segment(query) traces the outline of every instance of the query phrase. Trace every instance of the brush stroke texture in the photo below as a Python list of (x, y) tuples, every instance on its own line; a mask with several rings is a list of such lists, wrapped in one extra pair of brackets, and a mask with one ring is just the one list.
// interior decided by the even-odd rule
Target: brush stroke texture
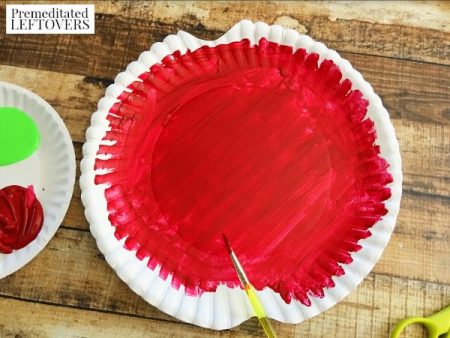
[(161, 265), (160, 277), (171, 278), (173, 287), (184, 286), (187, 293), (194, 296), (206, 291), (214, 291), (220, 283), (237, 288), (240, 284), (220, 235), (226, 233), (252, 284), (259, 290), (268, 287), (279, 293), (288, 304), (294, 298), (309, 306), (311, 295), (323, 298), (323, 288), (335, 286), (332, 277), (343, 274), (342, 264), (352, 262), (351, 253), (361, 249), (358, 240), (370, 236), (369, 228), (388, 212), (382, 202), (390, 197), (390, 190), (386, 185), (392, 181), (387, 162), (381, 158), (373, 123), (366, 115), (368, 103), (358, 90), (351, 90), (351, 81), (343, 80), (339, 68), (329, 59), (318, 64), (319, 55), (301, 49), (297, 50), (261, 39), (257, 45), (251, 46), (248, 40), (169, 55), (141, 76), (142, 82), (132, 83), (109, 112), (108, 118), (111, 128), (103, 139), (116, 141), (115, 145), (101, 145), (97, 155), (112, 155), (109, 159), (96, 159), (95, 169), (107, 169), (108, 173), (96, 176), (96, 184), (108, 184), (105, 194), (111, 221), (118, 239), (126, 238), (125, 248), (136, 251), (138, 259), (149, 257), (149, 269)]

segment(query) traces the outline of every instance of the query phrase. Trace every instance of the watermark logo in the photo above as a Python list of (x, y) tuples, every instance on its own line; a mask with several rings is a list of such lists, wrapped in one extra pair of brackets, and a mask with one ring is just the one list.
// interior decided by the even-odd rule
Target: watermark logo
[(95, 34), (95, 5), (73, 5), (69, 4), (59, 5), (6, 5), (6, 34)]

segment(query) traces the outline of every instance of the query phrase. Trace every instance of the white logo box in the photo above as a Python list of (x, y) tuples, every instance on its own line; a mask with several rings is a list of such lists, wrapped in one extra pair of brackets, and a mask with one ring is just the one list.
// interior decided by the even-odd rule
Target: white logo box
[(6, 34), (95, 34), (95, 6), (82, 4), (42, 4), (36, 5), (10, 4), (6, 6)]

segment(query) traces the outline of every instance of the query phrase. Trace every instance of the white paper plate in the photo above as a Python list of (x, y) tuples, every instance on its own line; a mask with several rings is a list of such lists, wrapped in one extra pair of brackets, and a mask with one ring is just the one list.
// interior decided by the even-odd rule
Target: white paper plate
[(356, 253), (352, 253), (353, 263), (344, 266), (345, 275), (333, 278), (336, 286), (330, 289), (325, 289), (325, 298), (311, 297), (312, 305), (308, 307), (293, 299), (290, 304), (286, 304), (279, 295), (270, 289), (264, 289), (258, 293), (269, 317), (288, 323), (297, 323), (321, 313), (341, 300), (355, 288), (371, 270), (380, 257), (391, 236), (399, 209), (402, 183), (401, 162), (398, 143), (388, 114), (378, 96), (373, 92), (372, 88), (353, 67), (336, 52), (326, 48), (323, 44), (293, 30), (288, 30), (276, 25), (270, 26), (260, 22), (241, 21), (233, 27), (222, 37), (214, 41), (201, 40), (183, 31), (165, 38), (162, 43), (156, 43), (147, 51), (142, 53), (137, 61), (130, 63), (125, 71), (117, 75), (114, 82), (106, 91), (106, 95), (100, 100), (97, 111), (93, 114), (83, 150), (80, 182), (85, 213), (98, 246), (111, 266), (125, 283), (148, 302), (170, 315), (186, 322), (212, 329), (226, 329), (237, 325), (254, 315), (243, 290), (219, 286), (216, 292), (206, 292), (198, 297), (186, 296), (183, 285), (179, 290), (171, 287), (171, 275), (165, 281), (159, 275), (160, 265), (153, 271), (146, 266), (148, 258), (141, 261), (135, 257), (135, 252), (123, 248), (124, 240), (118, 241), (114, 235), (114, 229), (109, 220), (105, 195), (106, 185), (96, 185), (94, 181), (95, 175), (102, 173), (93, 171), (97, 152), (104, 136), (109, 127), (106, 117), (112, 105), (118, 101), (117, 97), (134, 81), (140, 81), (137, 77), (166, 56), (176, 51), (185, 53), (188, 49), (192, 51), (206, 45), (212, 47), (221, 44), (248, 39), (254, 45), (263, 37), (273, 42), (298, 48), (304, 48), (309, 52), (314, 52), (320, 55), (319, 63), (326, 58), (332, 60), (339, 66), (344, 78), (349, 78), (353, 84), (352, 89), (359, 89), (369, 101), (368, 116), (374, 121), (377, 132), (377, 142), (381, 148), (381, 155), (390, 165), (389, 171), (393, 177), (393, 182), (389, 185), (392, 195), (385, 203), (388, 213), (376, 224), (371, 228), (372, 236), (359, 242), (363, 248)]
[(41, 143), (33, 155), (23, 161), (10, 165), (0, 167), (0, 189), (10, 185), (33, 186), (37, 197), (41, 203), (44, 211), (44, 221), (43, 226), (36, 239), (23, 248), (14, 251), (10, 254), (0, 254), (0, 278), (7, 276), (24, 266), (42, 250), (53, 236), (60, 225), (66, 213), (72, 196), (75, 178), (75, 170), (76, 166), (74, 151), (70, 136), (62, 120), (56, 111), (43, 99), (30, 91), (15, 85), (0, 81), (0, 106), (18, 108), (30, 115), (37, 125), (41, 136)]

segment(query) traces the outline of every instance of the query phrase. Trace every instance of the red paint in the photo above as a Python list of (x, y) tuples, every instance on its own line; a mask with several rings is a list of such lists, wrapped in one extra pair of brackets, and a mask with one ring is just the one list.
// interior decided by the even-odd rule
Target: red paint
[(8, 254), (15, 250), (23, 248), (36, 238), (42, 227), (44, 218), (42, 206), (35, 196), (32, 186), (26, 188), (15, 185), (11, 185), (0, 190), (0, 252)]
[(126, 237), (125, 247), (135, 251), (139, 260), (150, 256), (149, 268), (162, 264), (160, 275), (164, 278), (173, 273), (173, 286), (184, 285), (188, 294), (195, 295), (205, 291), (214, 291), (219, 284), (240, 285), (225, 248), (221, 234), (226, 233), (252, 284), (258, 289), (269, 287), (280, 294), (287, 303), (292, 297), (310, 305), (309, 295), (323, 296), (323, 288), (335, 286), (331, 277), (344, 274), (340, 263), (352, 262), (350, 253), (361, 249), (358, 240), (370, 236), (369, 228), (387, 212), (382, 202), (391, 196), (386, 184), (392, 181), (387, 162), (379, 156), (373, 122), (364, 118), (368, 103), (357, 90), (351, 91), (350, 80), (341, 81), (341, 73), (331, 60), (324, 60), (318, 68), (318, 55), (301, 49), (293, 53), (292, 48), (275, 44), (262, 39), (257, 46), (251, 46), (247, 40), (211, 48), (205, 47), (182, 55), (176, 52), (140, 76), (143, 82), (135, 82), (119, 97), (121, 101), (113, 106), (108, 116), (111, 127), (104, 139), (118, 141), (114, 146), (101, 146), (98, 154), (113, 154), (110, 160), (96, 160), (95, 168), (111, 169), (109, 174), (96, 176), (96, 184), (106, 183), (111, 186), (105, 192), (111, 221), (118, 239)]

